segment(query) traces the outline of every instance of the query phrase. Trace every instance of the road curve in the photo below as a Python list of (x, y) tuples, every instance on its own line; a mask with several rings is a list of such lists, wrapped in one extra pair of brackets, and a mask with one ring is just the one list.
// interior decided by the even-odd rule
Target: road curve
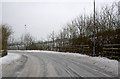
[(13, 63), (15, 64), (4, 65), (3, 63), (3, 71), (2, 76), (5, 77), (112, 77), (116, 76), (111, 73), (104, 71), (104, 70), (97, 67), (91, 64), (85, 63), (83, 62), (79, 59), (71, 56), (67, 56), (58, 54), (54, 54), (41, 52), (23, 52), (25, 53), (20, 52), (19, 54), (22, 54), (22, 57), (20, 61), (16, 62)]

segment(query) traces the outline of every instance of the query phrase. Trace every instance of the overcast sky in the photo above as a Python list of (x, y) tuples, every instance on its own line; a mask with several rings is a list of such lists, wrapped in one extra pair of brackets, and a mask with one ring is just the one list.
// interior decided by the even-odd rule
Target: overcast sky
[[(14, 32), (14, 36), (18, 41), (21, 36), (21, 35), (25, 34), (25, 23), (27, 26), (27, 32), (28, 32), (38, 40), (42, 39), (46, 39), (48, 34), (52, 32), (53, 30), (57, 33), (64, 25), (70, 22), (71, 22), (71, 20), (80, 15), (86, 13), (84, 14), (88, 14), (93, 13), (93, 0), (28, 0), (23, 0), (22, 2), (19, 0), (11, 0), (11, 2), (8, 0), (4, 0), (4, 2), (2, 2), (2, 20), (3, 24), (7, 24), (6, 23), (12, 26)], [(99, 9), (101, 6), (105, 5), (109, 5), (118, 0), (96, 0), (96, 7)], [(1, 12), (0, 14), (1, 16)], [(0, 5), (1, 6), (1, 3)], [(1, 7), (0, 8), (1, 10)]]

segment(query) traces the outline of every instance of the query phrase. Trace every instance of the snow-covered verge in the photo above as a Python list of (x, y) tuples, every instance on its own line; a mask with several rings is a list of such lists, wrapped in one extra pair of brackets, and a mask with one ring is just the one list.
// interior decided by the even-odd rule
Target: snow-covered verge
[(0, 58), (0, 64), (8, 64), (21, 58), (21, 55), (13, 53), (8, 53), (8, 55)]
[(117, 60), (113, 60), (103, 57), (90, 57), (89, 60), (90, 58), (90, 62), (92, 62), (92, 64), (96, 65), (101, 68), (112, 73), (117, 74), (118, 74), (118, 61)]
[(9, 65), (15, 62), (17, 62), (17, 59), (18, 61), (21, 57), (21, 55), (13, 53), (8, 53), (8, 55), (0, 58), (0, 78), (2, 78), (2, 74), (3, 72), (2, 71), (3, 67), (2, 67), (4, 63), (4, 66)]

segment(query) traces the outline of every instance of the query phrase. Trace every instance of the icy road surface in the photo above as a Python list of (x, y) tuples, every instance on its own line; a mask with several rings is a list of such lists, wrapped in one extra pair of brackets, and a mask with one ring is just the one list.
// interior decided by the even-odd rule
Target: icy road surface
[[(5, 64), (4, 62), (2, 65), (2, 77), (115, 77), (119, 76), (115, 73), (109, 72), (104, 69), (99, 67), (99, 66), (94, 65), (95, 63), (90, 64), (92, 60), (86, 58), (90, 58), (88, 57), (84, 56), (80, 56), (78, 57), (70, 55), (64, 54), (56, 54), (48, 52), (49, 53), (42, 51), (38, 52), (30, 51), (14, 51), (14, 53), (20, 54), (21, 56), (22, 57), (18, 60), (11, 63)], [(86, 60), (87, 62), (84, 61)], [(11, 52), (13, 53), (13, 51)], [(117, 71), (117, 68), (116, 69)]]

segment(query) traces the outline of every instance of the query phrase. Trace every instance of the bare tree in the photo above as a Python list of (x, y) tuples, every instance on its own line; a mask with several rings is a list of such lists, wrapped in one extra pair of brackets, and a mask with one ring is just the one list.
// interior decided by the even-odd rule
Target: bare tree
[(32, 47), (33, 42), (34, 44), (34, 37), (31, 36), (30, 33), (28, 33), (26, 34), (21, 36), (21, 44), (24, 44), (25, 45), (25, 49), (31, 49)]
[(55, 34), (53, 30), (52, 33), (51, 32), (50, 37), (53, 43), (52, 47), (54, 47), (55, 43)]
[(12, 28), (11, 30), (10, 26), (6, 25), (2, 25), (2, 27), (0, 28), (2, 31), (2, 50), (5, 50), (2, 52), (2, 56), (3, 56), (7, 55), (7, 51), (8, 41), (9, 38), (12, 33)]

